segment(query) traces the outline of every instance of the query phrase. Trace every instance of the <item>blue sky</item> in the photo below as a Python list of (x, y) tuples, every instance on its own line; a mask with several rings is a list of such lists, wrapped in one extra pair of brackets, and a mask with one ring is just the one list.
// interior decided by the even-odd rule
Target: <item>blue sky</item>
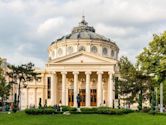
[(136, 56), (148, 43), (152, 39), (152, 35), (155, 33), (159, 34), (166, 30), (166, 0), (0, 0), (0, 57), (7, 58), (8, 62), (13, 64), (17, 64), (26, 63), (30, 61), (34, 63), (39, 67), (43, 67), (47, 60), (47, 49), (50, 43), (58, 38), (71, 32), (72, 28), (78, 25), (78, 23), (81, 19), (82, 14), (84, 14), (88, 23), (96, 29), (96, 32), (105, 36), (116, 42), (120, 49), (120, 54), (119, 56), (123, 55), (128, 56), (131, 61), (134, 62)]

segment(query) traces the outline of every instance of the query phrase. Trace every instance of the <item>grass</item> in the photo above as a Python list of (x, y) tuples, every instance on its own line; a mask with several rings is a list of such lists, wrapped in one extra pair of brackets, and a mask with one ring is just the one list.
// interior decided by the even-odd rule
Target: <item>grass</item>
[(4, 113), (0, 113), (0, 125), (166, 125), (166, 116), (157, 115), (155, 116), (143, 113), (129, 113), (131, 114), (117, 116), (113, 115), (107, 115), (89, 114), (73, 114), (68, 116), (62, 115), (28, 115), (23, 112), (19, 112), (15, 114), (14, 113), (10, 114)]

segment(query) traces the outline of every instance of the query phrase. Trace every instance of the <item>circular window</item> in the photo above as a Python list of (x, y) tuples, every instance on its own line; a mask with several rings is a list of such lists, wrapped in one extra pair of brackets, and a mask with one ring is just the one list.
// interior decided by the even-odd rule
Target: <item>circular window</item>
[(96, 46), (92, 46), (91, 48), (91, 52), (96, 53), (97, 53), (97, 47)]
[(71, 54), (73, 51), (73, 47), (71, 46), (70, 45), (67, 49), (68, 54)]
[(84, 46), (80, 46), (79, 49), (79, 51), (85, 51), (85, 47)]
[(111, 54), (111, 56), (114, 57), (115, 53), (112, 49)]
[(58, 51), (58, 55), (62, 55), (63, 52), (61, 48), (59, 48)]
[(107, 55), (108, 51), (107, 48), (103, 48), (103, 55)]

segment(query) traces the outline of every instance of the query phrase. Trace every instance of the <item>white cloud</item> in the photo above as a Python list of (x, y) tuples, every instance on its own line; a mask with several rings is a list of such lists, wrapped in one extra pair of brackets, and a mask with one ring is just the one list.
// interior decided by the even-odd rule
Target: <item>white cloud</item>
[(45, 21), (41, 24), (39, 26), (37, 30), (38, 33), (42, 35), (46, 34), (50, 34), (51, 32), (55, 31), (59, 32), (57, 31), (62, 28), (64, 25), (64, 21), (63, 17), (59, 17), (55, 18), (52, 18)]
[(120, 49), (120, 55), (125, 55), (134, 60), (135, 56), (145, 47), (152, 38), (152, 33), (162, 33), (166, 28), (166, 8), (165, 10), (166, 0), (99, 0), (56, 0), (11, 0), (13, 1), (5, 0), (0, 0), (0, 40), (0, 56), (7, 57), (10, 62), (15, 64), (28, 62), (30, 60), (37, 64), (41, 66), (47, 59), (47, 48), (50, 43), (54, 40), (58, 38), (71, 32), (73, 26), (77, 26), (83, 13), (84, 13), (90, 25), (95, 27), (96, 32), (101, 34), (109, 38), (117, 43)]

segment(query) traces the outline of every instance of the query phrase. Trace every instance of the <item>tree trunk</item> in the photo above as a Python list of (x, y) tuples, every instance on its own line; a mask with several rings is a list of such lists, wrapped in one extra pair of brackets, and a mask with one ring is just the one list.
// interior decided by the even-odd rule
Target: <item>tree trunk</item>
[(162, 114), (163, 110), (163, 83), (160, 83), (160, 111)]

